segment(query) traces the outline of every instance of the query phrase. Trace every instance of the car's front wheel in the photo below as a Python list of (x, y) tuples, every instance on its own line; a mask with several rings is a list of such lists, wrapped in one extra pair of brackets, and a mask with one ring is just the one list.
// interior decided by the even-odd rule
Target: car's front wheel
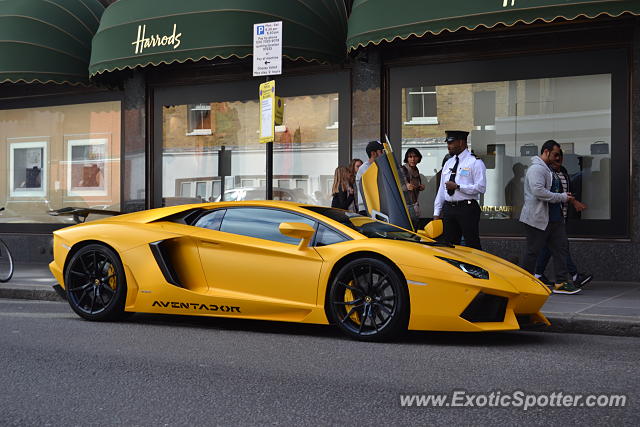
[(348, 335), (356, 339), (372, 341), (389, 339), (394, 338), (406, 331), (409, 317), (409, 298), (406, 284), (396, 271), (387, 263), (375, 258), (359, 258), (349, 262), (342, 267), (335, 276), (330, 286), (328, 302), (330, 315), (339, 328)]
[(83, 318), (90, 320), (117, 320), (124, 317), (124, 308), (126, 296), (126, 280), (124, 270), (118, 256), (112, 249), (100, 244), (92, 244), (81, 248), (74, 254), (68, 263), (64, 274), (67, 299), (72, 309)]

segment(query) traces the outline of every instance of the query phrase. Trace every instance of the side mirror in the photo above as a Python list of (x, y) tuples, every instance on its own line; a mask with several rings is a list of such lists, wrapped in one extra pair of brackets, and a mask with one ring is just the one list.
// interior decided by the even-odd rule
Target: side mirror
[(297, 239), (301, 239), (298, 249), (302, 250), (307, 247), (308, 247), (309, 243), (315, 232), (314, 228), (308, 224), (304, 223), (292, 222), (285, 222), (280, 224), (279, 230), (283, 235)]
[(428, 223), (424, 228), (424, 230), (417, 230), (419, 235), (427, 237), (431, 239), (435, 239), (443, 234), (443, 224), (442, 220), (434, 220)]

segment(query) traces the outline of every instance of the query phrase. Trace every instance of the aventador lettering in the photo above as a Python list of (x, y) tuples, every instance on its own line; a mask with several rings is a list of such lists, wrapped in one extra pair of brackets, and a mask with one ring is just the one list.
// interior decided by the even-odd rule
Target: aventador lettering
[(177, 25), (173, 24), (173, 32), (171, 36), (152, 35), (148, 37), (145, 37), (146, 33), (146, 25), (139, 25), (137, 39), (132, 45), (135, 45), (135, 54), (142, 53), (143, 49), (152, 47), (172, 45), (174, 50), (180, 46), (180, 38), (183, 33), (177, 33)]
[(170, 307), (177, 309), (189, 309), (205, 311), (216, 311), (233, 313), (234, 312), (240, 313), (240, 307), (223, 305), (219, 306), (214, 304), (202, 304), (196, 303), (174, 302), (156, 301), (152, 302), (152, 306), (156, 306), (166, 308)]

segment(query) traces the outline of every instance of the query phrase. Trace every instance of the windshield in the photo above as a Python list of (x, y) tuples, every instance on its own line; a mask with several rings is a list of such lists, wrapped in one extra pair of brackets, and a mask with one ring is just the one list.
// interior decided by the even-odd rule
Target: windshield
[(380, 221), (354, 213), (334, 208), (302, 206), (305, 209), (318, 213), (342, 224), (360, 233), (369, 238), (379, 238), (417, 242), (421, 241), (422, 237), (414, 233), (410, 232), (391, 224)]

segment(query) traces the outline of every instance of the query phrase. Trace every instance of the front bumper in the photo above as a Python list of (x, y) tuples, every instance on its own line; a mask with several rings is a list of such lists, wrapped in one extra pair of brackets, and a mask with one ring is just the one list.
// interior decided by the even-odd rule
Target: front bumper
[(403, 271), (407, 275), (411, 309), (409, 330), (455, 331), (492, 331), (521, 329), (520, 323), (549, 325), (548, 321), (540, 311), (549, 296), (548, 290), (534, 279), (524, 274), (517, 281), (511, 280), (507, 281), (494, 274), (490, 280), (475, 279), (461, 280), (451, 280), (447, 278), (424, 277), (424, 270), (411, 272)]

